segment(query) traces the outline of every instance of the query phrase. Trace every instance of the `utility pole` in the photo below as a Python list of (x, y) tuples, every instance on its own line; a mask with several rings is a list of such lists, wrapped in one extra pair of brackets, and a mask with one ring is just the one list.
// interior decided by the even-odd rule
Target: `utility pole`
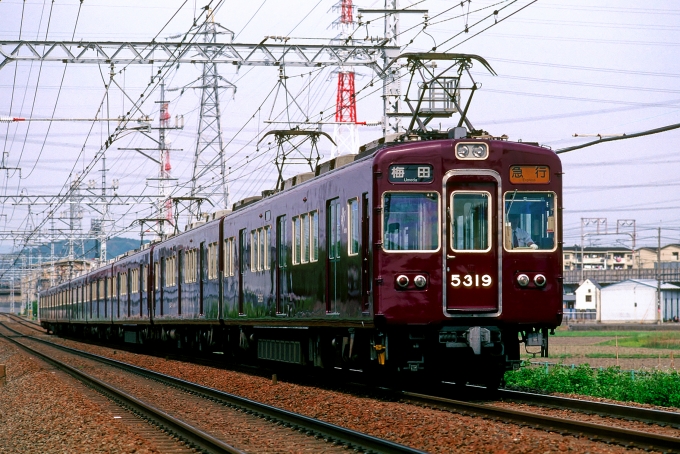
[(584, 267), (585, 263), (584, 256), (584, 238), (589, 234), (584, 232), (584, 228), (588, 226), (595, 225), (596, 227), (596, 235), (600, 235), (600, 227), (603, 226), (604, 233), (607, 233), (607, 218), (581, 218), (581, 278), (580, 280), (582, 284), (584, 280)]

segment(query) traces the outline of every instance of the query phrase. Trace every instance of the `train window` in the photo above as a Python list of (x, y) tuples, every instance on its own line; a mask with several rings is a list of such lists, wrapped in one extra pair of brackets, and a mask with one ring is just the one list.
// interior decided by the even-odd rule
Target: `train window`
[(213, 279), (217, 278), (218, 272), (218, 263), (217, 244), (216, 242), (208, 244), (208, 279), (212, 280)]
[(258, 271), (258, 260), (259, 246), (258, 248), (259, 236), (256, 230), (252, 230), (251, 233), (251, 265), (250, 267), (251, 271)]
[(300, 263), (301, 251), (301, 227), (300, 218), (301, 217), (297, 216), (292, 218), (293, 230), (294, 243), (293, 252), (293, 258), (292, 263), (295, 265)]
[(278, 264), (279, 268), (284, 268), (287, 266), (286, 229), (286, 216), (281, 216), (276, 220), (278, 221), (277, 230), (277, 238), (278, 260)]
[(450, 239), (453, 250), (462, 251), (489, 251), (491, 246), (491, 211), (490, 206), (491, 194), (487, 192), (456, 192), (451, 195), (452, 199), (451, 230)]
[(224, 276), (234, 276), (234, 257), (235, 253), (234, 248), (234, 237), (231, 237), (224, 240), (224, 261), (225, 259), (224, 268)]
[(318, 235), (319, 237), (318, 228), (318, 213), (316, 210), (311, 212), (310, 213), (311, 242), (310, 240), (311, 255), (310, 260), (314, 262), (318, 261)]
[(148, 265), (143, 265), (142, 268), (142, 290), (143, 292), (147, 292), (148, 288), (147, 286), (148, 282)]
[(154, 265), (154, 286), (155, 290), (159, 290), (160, 284), (160, 262), (156, 262), (152, 265)]
[(139, 292), (139, 269), (132, 269), (130, 272), (130, 290), (131, 294), (134, 294)]
[(176, 278), (177, 270), (176, 263), (177, 259), (175, 255), (166, 259), (166, 285), (170, 287), (175, 286), (177, 282), (176, 283)]
[(262, 234), (264, 238), (261, 243), (262, 251), (263, 263), (263, 267), (266, 271), (270, 269), (270, 260), (269, 256), (270, 244), (270, 236), (271, 226), (268, 225), (263, 228)]
[(191, 283), (196, 282), (197, 278), (196, 277), (197, 249), (191, 249), (184, 252), (182, 268), (183, 266), (183, 283)]
[(300, 216), (301, 232), (301, 255), (300, 255), (302, 263), (308, 263), (310, 258), (310, 230), (309, 215), (306, 213)]
[(127, 295), (128, 284), (127, 273), (127, 272), (123, 273), (119, 273), (119, 279), (120, 285), (119, 283), (120, 291), (120, 295), (123, 296)]
[(386, 192), (383, 196), (383, 248), (387, 251), (436, 251), (439, 247), (439, 194), (435, 192)]
[(556, 230), (555, 205), (555, 192), (527, 192), (512, 191), (504, 194), (504, 246), (506, 250), (517, 252), (531, 252), (535, 250), (548, 251), (554, 250), (556, 246), (555, 238)]
[(348, 201), (348, 208), (349, 218), (348, 227), (349, 225), (348, 234), (348, 255), (357, 255), (359, 252), (359, 223), (358, 200), (356, 197)]

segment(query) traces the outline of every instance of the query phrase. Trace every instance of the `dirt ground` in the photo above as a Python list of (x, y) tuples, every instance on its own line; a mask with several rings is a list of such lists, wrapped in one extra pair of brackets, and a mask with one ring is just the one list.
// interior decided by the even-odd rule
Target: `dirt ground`
[[(587, 358), (586, 354), (607, 354), (616, 355), (617, 347), (597, 345), (615, 339), (615, 337), (561, 337), (549, 336), (549, 358), (541, 358), (537, 354), (535, 358), (527, 357), (533, 362), (541, 362), (562, 363), (568, 365), (586, 363), (593, 367), (600, 367), (619, 366), (624, 370), (657, 369), (667, 370), (672, 369), (680, 370), (680, 351), (666, 349), (618, 347), (619, 361), (615, 357), (609, 358)], [(623, 358), (630, 355), (637, 355), (654, 356), (651, 358)], [(674, 358), (669, 357), (672, 351)]]

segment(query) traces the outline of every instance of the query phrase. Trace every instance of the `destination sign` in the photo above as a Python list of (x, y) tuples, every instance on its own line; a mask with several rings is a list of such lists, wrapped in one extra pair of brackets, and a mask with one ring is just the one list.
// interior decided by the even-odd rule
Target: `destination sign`
[(550, 182), (550, 171), (549, 166), (530, 166), (516, 165), (510, 167), (510, 182), (514, 184), (544, 184)]
[(390, 165), (388, 179), (390, 183), (427, 183), (433, 181), (433, 166), (426, 164), (407, 164), (405, 165)]

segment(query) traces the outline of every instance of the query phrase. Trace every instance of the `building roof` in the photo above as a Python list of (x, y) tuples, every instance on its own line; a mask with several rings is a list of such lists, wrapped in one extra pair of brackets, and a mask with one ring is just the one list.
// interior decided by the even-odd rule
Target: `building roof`
[[(619, 246), (605, 247), (595, 247), (591, 246), (585, 247), (583, 247), (583, 252), (624, 252), (631, 253), (634, 251), (629, 248)], [(581, 247), (577, 245), (572, 246), (567, 246), (563, 247), (563, 252), (581, 252)]]
[[(680, 248), (680, 244), (676, 243), (671, 243), (673, 244), (668, 244), (661, 247), (661, 250), (663, 250), (670, 247)], [(640, 250), (646, 250), (656, 252), (658, 248), (656, 247), (641, 247), (637, 249)]]
[[(629, 279), (611, 285), (604, 288), (606, 289), (611, 288), (629, 283), (634, 283), (648, 287), (656, 289), (657, 287), (657, 280), (653, 279)], [(661, 290), (675, 290), (680, 291), (680, 287), (673, 284), (667, 283), (661, 283)]]
[(602, 288), (600, 284), (595, 280), (593, 279), (587, 278), (584, 282), (579, 285), (579, 287), (589, 282), (595, 287), (598, 289), (600, 289)]

